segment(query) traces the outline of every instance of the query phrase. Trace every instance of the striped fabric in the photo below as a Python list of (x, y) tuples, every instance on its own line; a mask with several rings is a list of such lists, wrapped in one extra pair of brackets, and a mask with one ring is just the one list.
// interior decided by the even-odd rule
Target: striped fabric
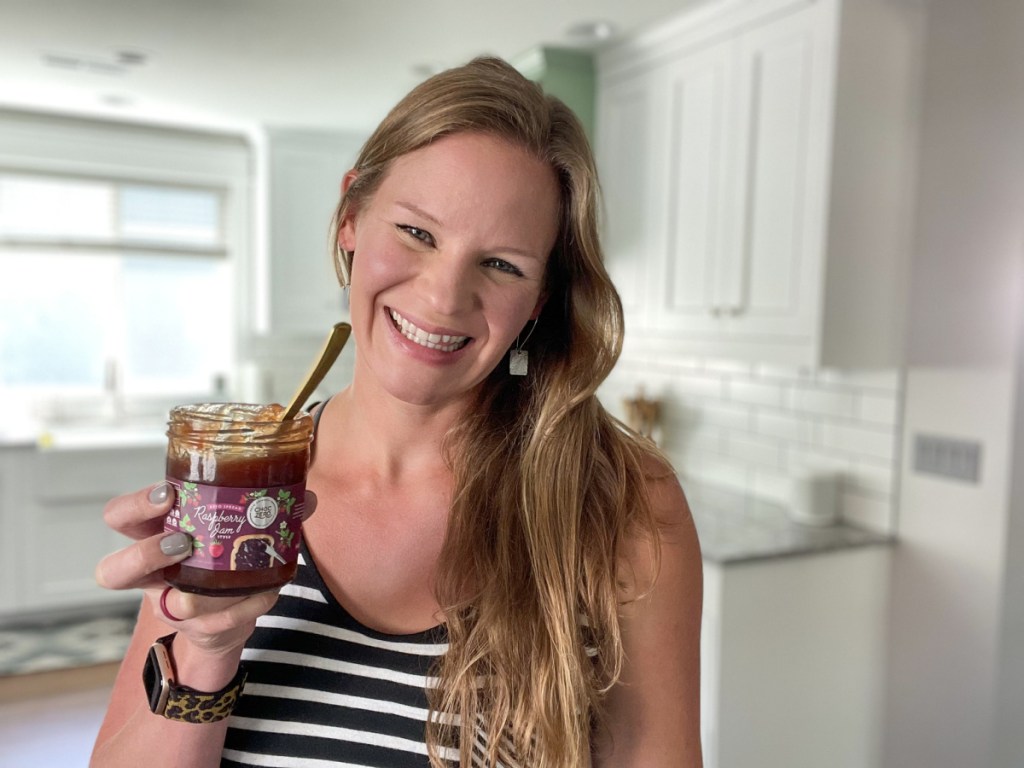
[[(392, 636), (362, 626), (342, 608), (324, 584), (306, 549), (302, 548), (296, 580), (282, 590), (279, 601), (268, 615), (262, 617), (242, 656), (249, 673), (244, 693), (230, 721), (222, 758), (222, 767), (250, 766), (360, 768), (427, 768), (428, 763), (424, 732), (428, 709), (426, 689), (435, 683), (430, 674), (433, 662), (448, 649), (443, 626), (412, 635)], [(457, 766), (458, 755), (452, 750), (443, 755)]]

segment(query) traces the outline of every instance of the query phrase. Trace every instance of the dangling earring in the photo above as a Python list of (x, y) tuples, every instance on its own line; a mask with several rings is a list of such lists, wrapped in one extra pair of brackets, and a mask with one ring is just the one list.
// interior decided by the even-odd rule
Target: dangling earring
[(517, 376), (523, 376), (527, 375), (528, 369), (528, 351), (522, 348), (529, 339), (537, 325), (537, 318), (534, 318), (533, 325), (528, 333), (526, 338), (521, 342), (517, 335), (516, 347), (510, 351), (509, 366), (510, 375)]

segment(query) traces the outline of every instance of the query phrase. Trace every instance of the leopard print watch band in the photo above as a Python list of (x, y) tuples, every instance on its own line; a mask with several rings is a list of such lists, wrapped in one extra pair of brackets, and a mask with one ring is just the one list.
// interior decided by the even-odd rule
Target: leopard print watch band
[(198, 724), (218, 722), (231, 714), (243, 690), (246, 677), (244, 666), (240, 665), (235, 677), (221, 690), (214, 692), (204, 692), (176, 684), (174, 666), (169, 651), (176, 632), (156, 640), (149, 652), (143, 672), (143, 680), (148, 696), (151, 711), (168, 719)]

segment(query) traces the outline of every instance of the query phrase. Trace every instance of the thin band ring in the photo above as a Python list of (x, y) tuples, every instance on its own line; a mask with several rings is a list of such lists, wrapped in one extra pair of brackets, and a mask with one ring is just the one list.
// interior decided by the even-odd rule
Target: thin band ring
[(172, 586), (168, 586), (162, 591), (159, 603), (160, 610), (167, 619), (174, 622), (180, 622), (184, 620), (173, 615), (169, 610), (167, 606), (167, 596), (173, 588)]

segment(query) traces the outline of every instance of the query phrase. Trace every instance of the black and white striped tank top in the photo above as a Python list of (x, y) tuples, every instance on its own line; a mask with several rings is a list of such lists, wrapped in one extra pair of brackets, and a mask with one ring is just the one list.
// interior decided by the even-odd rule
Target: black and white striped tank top
[[(427, 691), (437, 683), (431, 675), (436, 660), (448, 650), (447, 633), (443, 625), (412, 635), (390, 635), (365, 627), (347, 612), (326, 586), (305, 543), (301, 545), (296, 579), (281, 589), (279, 600), (268, 614), (261, 617), (241, 656), (248, 670), (246, 686), (228, 725), (221, 768), (428, 768), (425, 728), (429, 713)], [(483, 765), (488, 745), (483, 730), (478, 726), (472, 748), (472, 768)], [(503, 738), (497, 768), (522, 768), (509, 742)], [(458, 749), (444, 748), (440, 755), (454, 768), (460, 764)], [(315, 438), (323, 408), (313, 409)]]
[[(221, 764), (223, 768), (246, 766), (272, 766), (282, 768), (427, 768), (425, 725), (428, 714), (426, 689), (434, 683), (430, 675), (433, 662), (447, 650), (446, 632), (442, 626), (421, 633), (397, 636), (380, 633), (361, 625), (336, 600), (323, 581), (309, 553), (303, 545), (296, 580), (282, 589), (280, 599), (270, 612), (261, 618), (241, 657), (249, 672), (244, 692), (229, 723)], [(452, 750), (443, 755), (456, 766), (459, 757)]]

